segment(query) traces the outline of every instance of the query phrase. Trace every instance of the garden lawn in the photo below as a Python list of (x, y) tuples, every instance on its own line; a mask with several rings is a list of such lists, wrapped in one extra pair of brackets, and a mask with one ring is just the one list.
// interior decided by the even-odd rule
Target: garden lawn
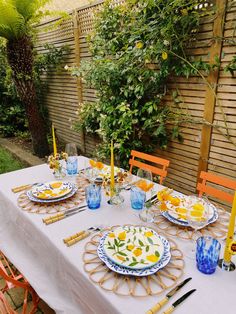
[(16, 170), (21, 169), (25, 167), (22, 163), (12, 156), (9, 152), (4, 149), (0, 147), (0, 174)]

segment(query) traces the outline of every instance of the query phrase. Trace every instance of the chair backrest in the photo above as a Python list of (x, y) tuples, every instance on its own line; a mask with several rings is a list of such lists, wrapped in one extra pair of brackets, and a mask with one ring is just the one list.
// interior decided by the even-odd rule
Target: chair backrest
[[(167, 166), (168, 168), (170, 162), (168, 160), (151, 155), (133, 150), (131, 152), (131, 157), (129, 161), (130, 167), (130, 171), (132, 174), (132, 170), (134, 166), (144, 170), (148, 170), (152, 172), (154, 174), (159, 175), (160, 179), (160, 184), (162, 184), (163, 180), (167, 175)], [(137, 158), (147, 161), (148, 161), (159, 166), (159, 167), (152, 165), (136, 160), (134, 159)]]
[(16, 314), (18, 313), (14, 311), (9, 304), (4, 295), (0, 290), (0, 313), (3, 314)]
[(220, 188), (214, 187), (207, 185), (207, 182), (210, 182), (220, 186), (234, 190), (236, 190), (236, 181), (235, 181), (231, 179), (213, 174), (208, 172), (202, 171), (200, 175), (201, 182), (198, 182), (197, 187), (198, 192), (199, 190), (199, 196), (202, 196), (203, 194), (204, 193), (211, 196), (215, 197), (223, 201), (225, 201), (231, 204), (232, 204), (234, 196), (234, 193), (232, 194), (222, 190)]

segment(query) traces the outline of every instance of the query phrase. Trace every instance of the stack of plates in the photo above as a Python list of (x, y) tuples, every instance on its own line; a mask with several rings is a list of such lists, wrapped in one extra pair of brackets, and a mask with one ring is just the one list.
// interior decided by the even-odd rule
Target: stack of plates
[[(189, 226), (189, 224), (187, 220), (186, 213), (188, 209), (189, 205), (189, 197), (185, 196), (181, 197), (177, 197), (180, 202), (178, 205), (172, 205), (170, 201), (166, 201), (165, 203), (167, 207), (167, 211), (162, 212), (162, 215), (170, 221), (175, 224), (183, 226)], [(209, 211), (208, 216), (208, 220), (207, 225), (208, 225), (215, 222), (218, 218), (218, 214), (217, 209), (214, 205), (209, 202), (208, 203)], [(203, 204), (204, 206), (204, 202), (201, 199), (196, 197), (196, 201)]]
[(28, 198), (32, 201), (42, 203), (48, 203), (61, 201), (71, 197), (72, 196), (76, 193), (77, 189), (76, 185), (73, 183), (69, 182), (55, 181), (50, 181), (52, 182), (41, 183), (36, 185), (30, 190), (27, 193)]
[(162, 268), (167, 265), (171, 258), (169, 242), (163, 237), (159, 235), (153, 230), (147, 227), (131, 226), (125, 226), (123, 227), (119, 227), (105, 234), (101, 239), (97, 250), (99, 258), (106, 264), (109, 269), (123, 275), (144, 276), (150, 275), (155, 273)]

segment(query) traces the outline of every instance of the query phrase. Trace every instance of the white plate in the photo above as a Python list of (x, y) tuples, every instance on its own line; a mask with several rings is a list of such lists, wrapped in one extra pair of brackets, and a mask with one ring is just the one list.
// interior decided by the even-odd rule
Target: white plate
[(53, 181), (49, 182), (38, 184), (31, 189), (31, 192), (32, 196), (41, 200), (50, 200), (60, 198), (70, 193), (72, 190), (74, 186), (71, 182), (56, 181)]
[(154, 265), (148, 268), (140, 269), (132, 269), (125, 267), (124, 267), (113, 262), (109, 259), (104, 251), (104, 242), (108, 234), (107, 232), (100, 240), (100, 242), (97, 251), (99, 258), (105, 263), (108, 268), (117, 273), (124, 275), (139, 276), (137, 277), (151, 275), (155, 273), (164, 267), (169, 263), (171, 256), (170, 249), (170, 245), (167, 239), (159, 235), (158, 236), (162, 242), (164, 249), (163, 255), (162, 256), (160, 260)]
[(104, 242), (104, 251), (109, 259), (113, 262), (123, 267), (134, 269), (142, 269), (150, 267), (156, 264), (162, 257), (164, 251), (164, 247), (162, 242), (158, 234), (153, 230), (149, 228), (141, 226), (125, 226), (123, 227), (119, 227), (108, 233), (106, 238)]
[(48, 199), (40, 199), (36, 197), (34, 197), (31, 190), (27, 191), (27, 195), (30, 200), (34, 202), (43, 203), (50, 203), (62, 201), (71, 197), (77, 192), (77, 188), (75, 184), (71, 183), (72, 185), (72, 190), (67, 194), (63, 196), (58, 198)]

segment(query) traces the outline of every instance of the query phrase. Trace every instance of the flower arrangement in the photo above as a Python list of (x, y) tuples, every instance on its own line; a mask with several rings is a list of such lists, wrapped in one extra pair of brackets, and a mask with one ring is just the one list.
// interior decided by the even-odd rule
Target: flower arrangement
[(63, 165), (61, 161), (67, 161), (68, 157), (68, 154), (64, 152), (59, 152), (61, 153), (52, 154), (48, 157), (48, 161), (50, 169), (53, 169), (53, 174), (56, 176), (58, 173), (58, 176), (63, 176)]

